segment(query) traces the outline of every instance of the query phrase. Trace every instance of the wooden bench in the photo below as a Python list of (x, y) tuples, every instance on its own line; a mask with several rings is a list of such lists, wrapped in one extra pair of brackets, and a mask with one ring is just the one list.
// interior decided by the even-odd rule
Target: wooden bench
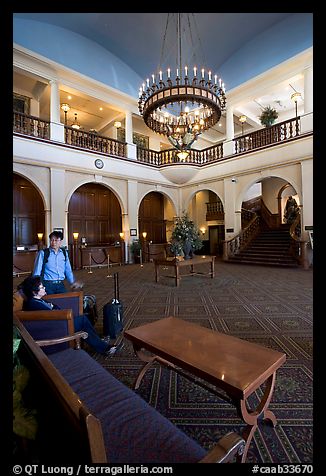
[[(159, 413), (137, 394), (118, 380), (82, 349), (76, 350), (68, 346), (61, 350), (46, 354), (53, 344), (65, 346), (76, 337), (80, 339), (83, 333), (73, 336), (72, 310), (32, 311), (14, 313), (14, 323), (20, 334), (24, 350), (31, 368), (39, 384), (37, 396), (46, 406), (48, 399), (41, 392), (49, 391), (60, 409), (67, 430), (62, 430), (62, 440), (69, 430), (71, 446), (67, 445), (69, 449), (69, 462), (151, 464), (180, 463), (224, 463), (233, 461), (236, 455), (242, 452), (245, 441), (235, 433), (228, 433), (208, 452)], [(42, 320), (53, 319), (55, 313), (57, 319), (66, 320), (68, 335), (61, 339), (43, 339), (37, 342), (27, 330), (20, 318), (32, 322), (34, 318), (38, 326)], [(61, 437), (56, 435), (53, 449), (56, 463), (62, 462), (60, 449)], [(50, 417), (53, 408), (52, 404), (45, 409)], [(48, 424), (48, 432), (52, 432), (52, 424)], [(73, 454), (73, 442), (76, 447), (76, 454)], [(34, 331), (31, 325), (30, 332)]]

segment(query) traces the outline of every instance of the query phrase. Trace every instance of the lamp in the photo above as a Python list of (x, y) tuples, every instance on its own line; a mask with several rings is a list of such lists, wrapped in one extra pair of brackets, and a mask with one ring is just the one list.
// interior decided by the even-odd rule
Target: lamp
[(78, 269), (78, 252), (77, 250), (79, 233), (78, 232), (74, 232), (73, 233), (72, 232), (74, 241), (73, 246), (73, 265), (74, 269)]
[[(182, 45), (200, 46), (202, 41), (193, 42), (194, 34), (191, 27), (191, 23), (195, 24), (193, 31), (197, 32), (194, 14), (186, 14), (174, 13), (167, 14), (167, 18), (161, 56), (163, 59), (166, 37), (169, 41), (169, 45), (175, 44), (176, 50), (176, 57), (173, 62), (177, 65), (175, 78), (172, 77), (170, 67), (163, 73), (161, 60), (159, 71), (151, 75), (151, 80), (147, 78), (140, 88), (138, 105), (139, 111), (145, 123), (152, 131), (166, 136), (173, 147), (183, 154), (177, 153), (178, 158), (184, 161), (187, 157), (191, 146), (201, 133), (215, 125), (221, 117), (226, 105), (225, 86), (215, 73), (213, 81), (211, 70), (207, 71), (203, 68), (197, 70), (197, 65), (190, 69), (187, 65), (187, 60), (182, 51)], [(171, 31), (173, 20), (176, 25), (176, 31), (174, 35)], [(194, 59), (194, 52), (190, 52), (189, 58)], [(201, 52), (201, 57), (205, 57)]]
[(38, 248), (40, 251), (43, 247), (43, 243), (42, 241), (43, 237), (43, 233), (37, 233), (38, 241)]
[(77, 113), (75, 113), (75, 117), (74, 121), (71, 125), (72, 128), (78, 130), (79, 130), (81, 126), (80, 125), (77, 120)]
[(200, 230), (202, 233), (202, 235), (204, 235), (206, 231), (206, 228), (205, 227), (201, 227)]
[(119, 234), (121, 240), (125, 239), (124, 238), (124, 234), (125, 233), (121, 232)]
[(179, 159), (179, 161), (184, 162), (187, 158), (188, 157), (190, 152), (186, 150), (182, 150), (178, 152), (177, 151), (176, 155)]
[(247, 119), (248, 118), (244, 115), (242, 115), (238, 118), (239, 120), (239, 121), (241, 124), (242, 130), (242, 134), (240, 135), (243, 135), (243, 127), (245, 126), (243, 126)]
[(61, 105), (61, 109), (64, 111), (65, 117), (65, 125), (67, 125), (67, 112), (71, 109), (70, 105), (66, 103), (62, 103)]
[(142, 235), (145, 240), (147, 236), (147, 232), (142, 232)]
[(296, 91), (297, 92), (294, 92), (291, 96), (291, 100), (293, 100), (295, 104), (295, 117), (299, 116), (298, 115), (297, 104), (298, 99), (301, 98), (301, 93)]
[(120, 121), (115, 121), (114, 124), (114, 128), (115, 126), (118, 130), (120, 128), (122, 124), (121, 123)]

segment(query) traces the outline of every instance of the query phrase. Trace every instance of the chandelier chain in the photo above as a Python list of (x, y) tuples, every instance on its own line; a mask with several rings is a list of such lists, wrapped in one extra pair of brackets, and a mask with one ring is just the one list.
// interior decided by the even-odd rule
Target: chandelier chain
[(159, 65), (158, 71), (162, 69), (163, 59), (163, 55), (166, 48), (165, 47), (167, 35), (167, 31), (169, 22), (169, 18), (170, 14), (168, 12), (167, 17), (167, 19), (164, 33), (163, 38), (161, 51)]

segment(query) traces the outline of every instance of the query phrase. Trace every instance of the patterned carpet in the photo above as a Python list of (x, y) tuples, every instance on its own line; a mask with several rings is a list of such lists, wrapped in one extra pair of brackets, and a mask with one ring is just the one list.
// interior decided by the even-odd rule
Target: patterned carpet
[[(181, 279), (180, 287), (176, 289), (173, 278), (164, 277), (156, 285), (153, 264), (118, 266), (111, 267), (111, 274), (118, 270), (120, 281), (120, 298), (124, 306), (124, 324), (126, 330), (170, 315), (286, 353), (287, 360), (277, 373), (276, 385), (270, 406), (279, 421), (275, 429), (266, 424), (260, 425), (254, 436), (248, 454), (247, 463), (313, 463), (313, 433), (312, 318), (312, 298), (313, 274), (312, 270), (274, 268), (270, 267), (229, 264), (217, 261), (215, 279), (197, 276), (186, 276)], [(147, 372), (138, 391), (141, 396), (175, 424), (206, 448), (210, 448), (219, 437), (232, 430), (241, 432), (243, 424), (237, 415), (235, 408), (212, 393), (168, 369), (156, 365)], [(77, 279), (85, 282), (84, 293), (96, 295), (100, 319), (95, 326), (102, 335), (102, 306), (113, 297), (113, 281), (106, 268), (96, 268), (91, 275), (86, 269), (75, 272)], [(113, 358), (105, 358), (88, 350), (100, 363), (131, 388), (141, 365), (127, 340), (124, 346)], [(171, 275), (171, 268), (162, 272), (166, 275)], [(22, 280), (16, 277), (14, 285)], [(251, 397), (257, 398), (258, 393)]]

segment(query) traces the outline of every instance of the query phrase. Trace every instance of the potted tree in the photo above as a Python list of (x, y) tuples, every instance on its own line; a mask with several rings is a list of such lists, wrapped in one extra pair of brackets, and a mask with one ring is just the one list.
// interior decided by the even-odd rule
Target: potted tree
[(198, 229), (194, 223), (189, 217), (187, 213), (184, 213), (182, 217), (177, 218), (175, 224), (174, 228), (172, 232), (172, 247), (171, 251), (175, 254), (178, 249), (178, 247), (182, 249), (184, 254), (184, 259), (188, 259), (192, 257), (194, 251), (202, 248), (203, 245), (200, 237), (200, 233)]
[(272, 125), (278, 117), (278, 114), (276, 110), (270, 106), (267, 106), (263, 108), (261, 113), (259, 117), (260, 123), (266, 127), (267, 127)]

